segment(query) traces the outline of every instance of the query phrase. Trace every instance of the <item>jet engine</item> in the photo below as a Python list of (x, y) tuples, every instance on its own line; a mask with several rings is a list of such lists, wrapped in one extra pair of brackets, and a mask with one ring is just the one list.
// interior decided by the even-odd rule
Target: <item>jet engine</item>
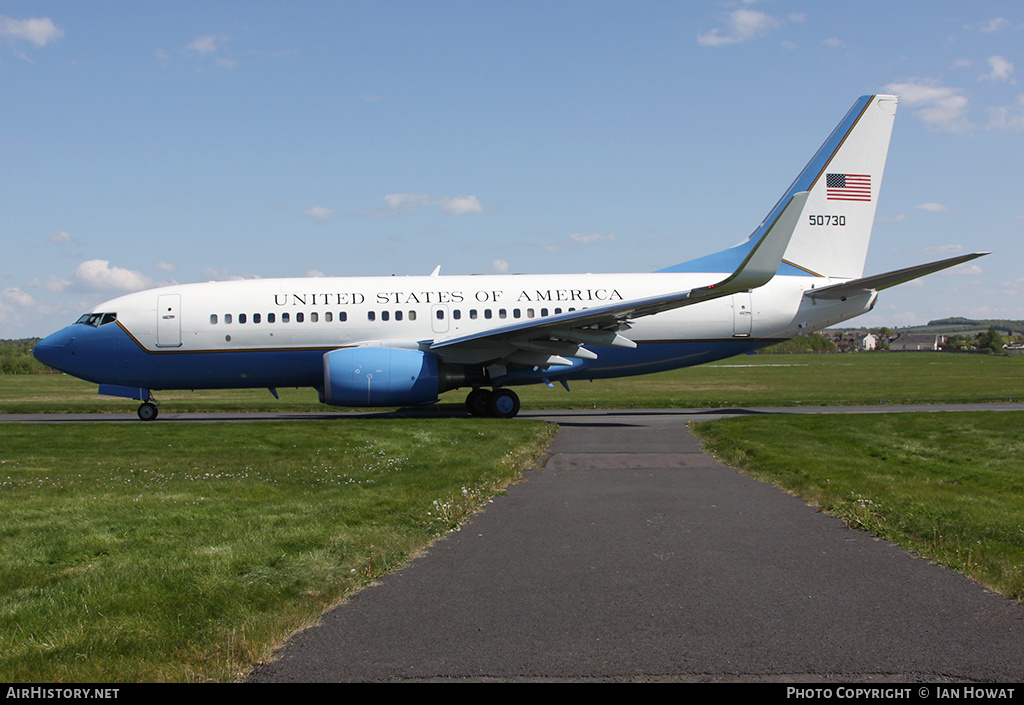
[(458, 365), (446, 365), (434, 354), (416, 350), (368, 346), (332, 350), (323, 356), (324, 384), (321, 401), (336, 406), (394, 406), (436, 403), (441, 392), (467, 385), (487, 383), (483, 368), (471, 368)]
[(414, 350), (380, 347), (357, 347), (333, 350), (324, 355), (324, 403), (337, 406), (382, 406), (422, 404), (436, 402), (440, 389), (437, 356)]

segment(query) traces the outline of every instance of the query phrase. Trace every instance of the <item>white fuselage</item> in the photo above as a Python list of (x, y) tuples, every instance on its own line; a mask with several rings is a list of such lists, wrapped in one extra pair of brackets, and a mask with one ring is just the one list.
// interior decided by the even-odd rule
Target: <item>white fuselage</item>
[[(265, 279), (180, 285), (127, 295), (102, 304), (95, 310), (116, 312), (119, 324), (148, 352), (196, 352), (311, 348), (324, 349), (367, 344), (416, 349), (426, 341), (460, 336), (508, 324), (612, 302), (695, 288), (717, 280), (721, 274), (595, 274)], [(630, 325), (629, 337), (638, 343), (754, 339), (781, 340), (819, 329), (864, 312), (871, 302), (863, 301), (814, 303), (803, 298), (804, 292), (836, 281), (803, 276), (779, 276), (760, 289), (638, 319)], [(459, 350), (449, 352), (455, 362), (484, 362), (488, 353)]]

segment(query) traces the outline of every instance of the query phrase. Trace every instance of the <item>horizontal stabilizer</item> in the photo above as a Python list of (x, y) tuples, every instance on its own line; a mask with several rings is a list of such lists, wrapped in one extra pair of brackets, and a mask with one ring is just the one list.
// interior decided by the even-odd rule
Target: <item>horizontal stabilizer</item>
[(805, 295), (815, 299), (832, 300), (843, 299), (860, 294), (883, 290), (944, 269), (978, 258), (990, 253), (973, 253), (939, 261), (898, 270), (878, 275), (856, 279), (839, 284), (808, 291)]

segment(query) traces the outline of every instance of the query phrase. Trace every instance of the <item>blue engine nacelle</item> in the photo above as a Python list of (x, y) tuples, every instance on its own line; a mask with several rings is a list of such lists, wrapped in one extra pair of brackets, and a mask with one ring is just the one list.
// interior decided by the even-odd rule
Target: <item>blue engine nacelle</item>
[(323, 355), (324, 375), (323, 401), (327, 404), (338, 406), (389, 406), (435, 403), (441, 390), (438, 356), (423, 351), (377, 347), (357, 347), (333, 350)]

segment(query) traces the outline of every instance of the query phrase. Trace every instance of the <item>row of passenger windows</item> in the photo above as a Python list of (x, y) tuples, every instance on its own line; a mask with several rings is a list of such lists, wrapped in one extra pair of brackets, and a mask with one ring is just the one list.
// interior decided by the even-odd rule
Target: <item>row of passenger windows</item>
[[(210, 314), (210, 323), (215, 326), (222, 321), (226, 324), (236, 323), (243, 324), (250, 322), (257, 324), (262, 322), (273, 323), (279, 321), (283, 323), (295, 322), (302, 323), (307, 320), (307, 314), (298, 311), (293, 315), (285, 312), (280, 314), (270, 313), (264, 314), (256, 313), (223, 314), (222, 319), (216, 314)], [(561, 308), (522, 309), (516, 308), (510, 310), (502, 308), (497, 310), (487, 309), (471, 309), (467, 311), (468, 318), (474, 320), (481, 318), (488, 320), (495, 318), (506, 319), (510, 316), (514, 319), (544, 317), (563, 313)], [(371, 310), (367, 312), (367, 321), (400, 321), (404, 320), (415, 321), (417, 317), (416, 311), (379, 311)], [(313, 312), (308, 313), (308, 321), (314, 323), (321, 321), (332, 323), (335, 319), (335, 313), (328, 311), (323, 313)], [(458, 320), (463, 319), (463, 310), (454, 308), (451, 312), (451, 319)], [(433, 315), (440, 321), (446, 317), (446, 310), (438, 307)], [(347, 312), (341, 311), (336, 314), (336, 321), (343, 322), (348, 320)], [(577, 310), (569, 307), (568, 312)]]
[[(264, 314), (254, 313), (250, 316), (245, 313), (237, 314), (237, 318), (232, 314), (223, 314), (223, 323), (230, 324), (236, 321), (240, 324), (244, 324), (250, 321), (255, 324), (264, 322)], [(301, 323), (306, 320), (306, 313), (297, 311), (294, 316), (294, 322)], [(289, 313), (280, 313), (280, 323), (290, 323), (293, 316)], [(278, 321), (278, 315), (274, 313), (268, 313), (265, 317), (266, 323), (274, 323)], [(320, 312), (312, 312), (307, 316), (310, 322), (318, 322), (321, 316)], [(325, 322), (334, 322), (334, 312), (323, 312), (322, 317)], [(217, 314), (210, 314), (210, 324), (215, 325), (221, 322)], [(337, 320), (343, 322), (347, 320), (347, 313), (342, 311), (337, 314)], [(409, 312), (414, 317), (416, 312)]]

